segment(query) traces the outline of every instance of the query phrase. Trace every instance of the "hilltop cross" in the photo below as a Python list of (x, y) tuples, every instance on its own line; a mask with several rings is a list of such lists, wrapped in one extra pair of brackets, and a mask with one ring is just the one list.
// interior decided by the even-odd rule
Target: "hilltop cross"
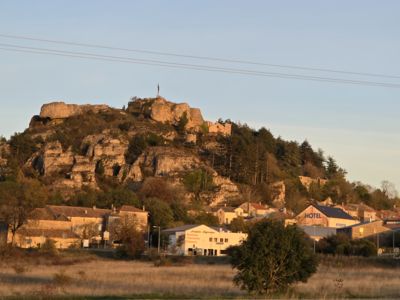
[(157, 97), (161, 96), (160, 95), (160, 87), (158, 83), (157, 88)]

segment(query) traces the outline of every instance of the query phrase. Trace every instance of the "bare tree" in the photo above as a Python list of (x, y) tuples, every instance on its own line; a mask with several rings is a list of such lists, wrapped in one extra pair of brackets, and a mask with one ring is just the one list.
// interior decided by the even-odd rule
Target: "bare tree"
[(387, 181), (389, 180), (385, 180), (381, 182), (381, 188), (382, 190), (389, 199), (393, 199), (397, 197), (398, 197), (398, 191), (397, 191), (395, 186), (394, 183)]

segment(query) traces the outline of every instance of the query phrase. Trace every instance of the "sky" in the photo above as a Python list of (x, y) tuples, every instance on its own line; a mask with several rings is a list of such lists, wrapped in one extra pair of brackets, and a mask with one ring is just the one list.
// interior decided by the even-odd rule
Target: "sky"
[[(276, 78), (182, 69), (8, 51), (0, 50), (0, 134), (7, 137), (26, 128), (32, 116), (39, 113), (43, 103), (61, 100), (70, 103), (102, 103), (121, 108), (132, 96), (145, 97), (155, 96), (158, 82), (161, 95), (174, 102), (188, 102), (191, 106), (201, 108), (206, 119), (228, 118), (257, 128), (264, 126), (276, 136), (300, 142), (306, 139), (316, 149), (320, 148), (336, 159), (339, 165), (346, 169), (350, 180), (363, 182), (378, 187), (382, 180), (390, 180), (400, 189), (400, 140), (399, 135), (400, 89)], [(234, 1), (230, 0), (178, 1), (105, 1), (97, 0), (75, 1), (0, 1), (0, 34), (26, 36), (124, 48), (252, 61), (270, 64), (288, 65), (400, 76), (400, 35), (400, 1), (339, 0), (335, 1)], [(389, 78), (358, 76), (336, 73), (320, 73), (266, 66), (224, 63), (217, 61), (197, 61), (180, 57), (166, 57), (139, 53), (61, 45), (0, 37), (0, 44), (11, 44), (28, 47), (38, 47), (144, 59), (154, 59), (177, 63), (206, 64), (210, 66), (383, 82), (400, 84), (400, 78)]]

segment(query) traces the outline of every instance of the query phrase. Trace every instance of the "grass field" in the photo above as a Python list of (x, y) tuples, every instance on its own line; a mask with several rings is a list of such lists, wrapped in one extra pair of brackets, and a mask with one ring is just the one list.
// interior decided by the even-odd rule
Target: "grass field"
[[(121, 298), (125, 297), (136, 298), (252, 298), (232, 284), (232, 279), (235, 273), (228, 264), (198, 264), (193, 263), (156, 267), (153, 262), (145, 262), (116, 260), (85, 255), (78, 255), (52, 259), (38, 258), (24, 259), (7, 259), (0, 262), (0, 298), (11, 297), (18, 299), (49, 299), (58, 297), (67, 298)], [(286, 294), (273, 296), (281, 298), (316, 298), (320, 299), (333, 298), (400, 298), (400, 268), (364, 259), (342, 259), (324, 258), (317, 273), (306, 283), (302, 283), (294, 286)]]

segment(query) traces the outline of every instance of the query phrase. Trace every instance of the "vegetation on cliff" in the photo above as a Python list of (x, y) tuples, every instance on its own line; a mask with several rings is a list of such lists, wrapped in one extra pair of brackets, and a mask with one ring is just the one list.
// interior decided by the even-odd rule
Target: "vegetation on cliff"
[[(90, 110), (61, 119), (52, 119), (35, 115), (26, 131), (13, 135), (8, 141), (2, 140), (0, 150), (0, 180), (4, 182), (21, 182), (26, 179), (33, 181), (45, 191), (48, 203), (105, 207), (126, 204), (151, 207), (159, 206), (164, 208), (158, 222), (167, 225), (201, 221), (210, 224), (215, 224), (216, 220), (205, 215), (204, 210), (207, 205), (224, 201), (229, 204), (249, 201), (272, 204), (282, 190), (276, 190), (275, 182), (284, 182), (284, 206), (296, 213), (303, 209), (311, 199), (322, 201), (330, 197), (334, 203), (351, 202), (363, 202), (377, 209), (390, 209), (398, 200), (391, 185), (386, 182), (381, 189), (374, 189), (360, 183), (350, 183), (346, 178), (346, 171), (338, 165), (332, 157), (326, 157), (322, 150), (314, 150), (309, 142), (286, 141), (279, 137), (274, 137), (267, 128), (253, 129), (243, 124), (220, 120), (221, 134), (208, 132), (208, 123), (204, 122), (200, 110), (191, 108), (186, 104), (174, 104), (163, 99), (134, 99), (125, 109), (103, 108), (97, 112)], [(327, 179), (327, 183), (321, 184), (316, 180), (307, 187), (300, 182), (299, 176), (306, 176), (312, 179)]]

